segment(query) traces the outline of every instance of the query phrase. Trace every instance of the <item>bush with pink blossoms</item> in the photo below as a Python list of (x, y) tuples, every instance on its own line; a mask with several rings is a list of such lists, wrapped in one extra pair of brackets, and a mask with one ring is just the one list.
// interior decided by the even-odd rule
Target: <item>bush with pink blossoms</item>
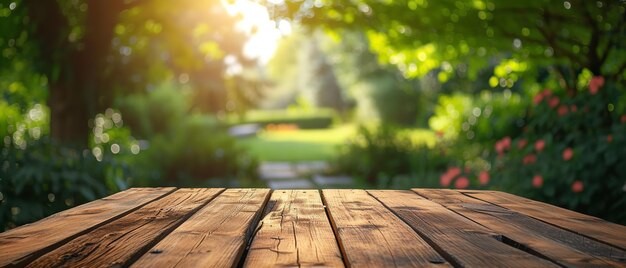
[(623, 94), (624, 86), (618, 83), (608, 81), (596, 75), (585, 85), (571, 91), (546, 89), (533, 97), (534, 105), (529, 108), (522, 131), (517, 137), (504, 137), (495, 145), (492, 161), (491, 178), (492, 187), (604, 218), (626, 224), (626, 102)]

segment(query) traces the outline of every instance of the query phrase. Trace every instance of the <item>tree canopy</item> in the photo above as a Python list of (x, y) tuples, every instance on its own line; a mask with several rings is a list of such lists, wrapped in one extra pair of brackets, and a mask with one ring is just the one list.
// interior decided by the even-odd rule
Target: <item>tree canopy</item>
[(563, 84), (569, 88), (574, 87), (577, 76), (584, 68), (597, 75), (607, 75), (614, 79), (623, 79), (626, 62), (626, 8), (622, 1), (591, 1), (577, 0), (557, 1), (541, 0), (521, 1), (477, 0), (469, 1), (447, 0), (435, 1), (421, 0), (385, 1), (303, 1), (291, 0), (274, 8), (274, 16), (299, 21), (306, 25), (325, 28), (332, 32), (341, 29), (357, 29), (365, 31), (370, 41), (370, 48), (378, 54), (382, 62), (394, 64), (408, 77), (419, 77), (438, 67), (442, 71), (444, 80), (456, 70), (467, 72), (472, 77), (495, 56), (512, 60), (506, 68), (526, 70), (530, 67), (551, 65)]

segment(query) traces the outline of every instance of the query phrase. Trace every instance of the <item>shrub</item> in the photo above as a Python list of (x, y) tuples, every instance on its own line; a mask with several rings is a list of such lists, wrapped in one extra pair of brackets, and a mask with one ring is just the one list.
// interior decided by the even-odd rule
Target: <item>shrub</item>
[(505, 137), (496, 143), (494, 156), (492, 161), (494, 182), (496, 188), (505, 190), (618, 222), (626, 223), (626, 180), (626, 115), (624, 115), (624, 98), (617, 84), (607, 82), (606, 86), (602, 77), (595, 78), (581, 82), (577, 91), (554, 91), (547, 89), (534, 96), (534, 105), (529, 110), (529, 116), (521, 134), (516, 137)]
[[(164, 84), (146, 94), (130, 95), (117, 101), (124, 118), (123, 124), (131, 127), (129, 129), (117, 123), (112, 122), (113, 118), (106, 114), (101, 115), (103, 121), (115, 127), (107, 129), (107, 133), (118, 133), (119, 140), (101, 144), (102, 150), (110, 154), (108, 148), (114, 144), (123, 145), (131, 150), (133, 146), (145, 145), (137, 155), (133, 155), (120, 153), (117, 158), (133, 164), (133, 183), (140, 185), (206, 186), (221, 178), (221, 184), (237, 185), (236, 179), (252, 179), (256, 177), (257, 161), (235, 143), (235, 139), (226, 134), (226, 126), (222, 125), (214, 116), (192, 112), (189, 100), (185, 94), (170, 84)], [(123, 138), (130, 135), (126, 130), (136, 133), (142, 139), (141, 143), (133, 138)], [(114, 111), (110, 114), (118, 113)]]
[[(13, 111), (0, 120), (3, 125), (1, 133), (3, 138), (0, 148), (0, 230), (5, 230), (34, 221), (57, 212), (100, 197), (128, 188), (129, 166), (110, 155), (95, 155), (93, 151), (54, 143), (49, 139), (49, 111), (43, 104), (35, 104), (23, 114), (13, 106), (3, 106), (0, 110)], [(111, 140), (120, 140), (119, 135), (111, 131)], [(106, 116), (100, 115), (95, 121), (100, 122)], [(111, 122), (102, 122), (102, 126), (108, 126)]]
[(339, 171), (359, 177), (364, 178), (370, 187), (391, 188), (432, 187), (437, 185), (436, 177), (440, 170), (444, 169), (449, 161), (445, 153), (440, 147), (430, 148), (425, 144), (417, 144), (412, 141), (407, 132), (392, 126), (385, 125), (381, 126), (371, 127), (360, 126), (356, 135), (345, 144), (341, 150), (337, 163)]
[(293, 124), (298, 126), (298, 128), (305, 129), (312, 129), (327, 128), (331, 126), (336, 115), (335, 111), (331, 109), (292, 110), (278, 110), (268, 111), (258, 110), (248, 111), (241, 120), (231, 119), (231, 124), (242, 123), (254, 123), (259, 124), (262, 126), (266, 126), (272, 124)]

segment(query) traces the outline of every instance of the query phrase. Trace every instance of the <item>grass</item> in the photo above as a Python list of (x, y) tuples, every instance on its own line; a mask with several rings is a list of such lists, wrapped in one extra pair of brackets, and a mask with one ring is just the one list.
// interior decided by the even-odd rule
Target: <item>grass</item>
[(328, 161), (333, 159), (338, 153), (338, 146), (345, 142), (351, 136), (355, 133), (355, 128), (350, 125), (344, 125), (342, 126), (326, 129), (279, 131), (262, 131), (255, 137), (244, 138), (240, 140), (241, 144), (262, 161), (284, 161), (291, 162), (321, 160)]
[[(340, 145), (344, 144), (348, 139), (356, 134), (356, 129), (355, 125), (348, 124), (326, 129), (318, 129), (310, 130), (306, 129), (283, 131), (263, 131), (258, 133), (256, 137), (241, 138), (240, 143), (252, 154), (262, 161), (279, 161), (292, 162), (322, 160), (323, 161), (331, 161), (338, 155)], [(405, 129), (406, 133), (410, 136), (412, 141), (418, 144), (425, 144), (433, 146), (435, 142), (435, 136), (432, 131), (425, 129)]]

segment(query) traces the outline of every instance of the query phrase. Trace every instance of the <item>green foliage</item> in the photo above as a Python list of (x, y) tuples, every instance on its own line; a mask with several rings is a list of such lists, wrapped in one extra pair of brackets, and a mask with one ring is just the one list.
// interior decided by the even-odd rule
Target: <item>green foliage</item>
[(450, 160), (439, 148), (429, 148), (428, 145), (414, 142), (410, 133), (399, 128), (387, 125), (371, 126), (360, 126), (356, 135), (347, 141), (341, 149), (341, 153), (337, 161), (337, 167), (339, 172), (350, 174), (363, 178), (369, 185), (384, 188), (435, 187), (437, 182), (436, 178), (438, 171), (443, 169)]
[(124, 116), (124, 123), (131, 128), (133, 132), (137, 137), (148, 138), (160, 133), (164, 133), (178, 127), (179, 122), (181, 122), (190, 111), (189, 98), (188, 91), (179, 90), (173, 83), (164, 83), (145, 94), (132, 94), (118, 99), (117, 105)]
[(28, 140), (28, 147), (22, 148), (6, 139), (0, 153), (1, 164), (0, 169), (0, 229), (5, 230), (43, 218), (57, 212), (95, 199), (126, 188), (126, 184), (118, 184), (115, 177), (124, 177), (129, 171), (129, 167), (123, 163), (109, 157), (98, 160), (87, 150), (66, 147), (50, 142), (48, 138), (37, 140)]
[(298, 128), (305, 129), (317, 129), (330, 127), (337, 116), (335, 110), (331, 109), (290, 109), (286, 110), (254, 110), (248, 111), (239, 121), (235, 118), (231, 119), (232, 124), (247, 123), (254, 123), (259, 124), (262, 126), (266, 126), (270, 124), (293, 124), (298, 126)]
[[(565, 63), (572, 70), (587, 68), (597, 75), (603, 73), (622, 75), (626, 54), (621, 48), (624, 44), (623, 36), (626, 29), (623, 18), (626, 8), (616, 1), (576, 1), (558, 2), (546, 0), (518, 1), (495, 0), (463, 1), (366, 1), (350, 2), (324, 1), (317, 5), (309, 5), (302, 1), (292, 0), (283, 5), (279, 4), (274, 15), (289, 17), (308, 25), (325, 27), (334, 31), (344, 29), (359, 29), (367, 33), (371, 49), (377, 53), (382, 61), (396, 65), (408, 77), (420, 77), (432, 70), (450, 64), (442, 80), (455, 68), (469, 63), (471, 77), (475, 77), (476, 72), (488, 63), (488, 56), (508, 53), (518, 60), (538, 65)], [(284, 8), (294, 5), (298, 8)]]
[(165, 133), (155, 135), (149, 139), (150, 148), (144, 151), (140, 155), (139, 165), (143, 166), (141, 170), (146, 174), (138, 175), (154, 185), (171, 185), (204, 186), (208, 185), (212, 179), (224, 179), (236, 187), (238, 180), (256, 178), (257, 161), (235, 143), (235, 139), (227, 135), (224, 130), (218, 126), (212, 118), (201, 115), (195, 115), (187, 118), (183, 121), (178, 123), (176, 128), (170, 129)]
[[(0, 101), (0, 117), (2, 144), (0, 151), (0, 229), (3, 230), (34, 221), (57, 212), (120, 190), (127, 189), (128, 185), (127, 179), (130, 173), (129, 166), (124, 162), (109, 155), (97, 154), (93, 151), (58, 144), (49, 139), (49, 108), (41, 104), (34, 104), (22, 114), (18, 105), (7, 105)], [(119, 135), (109, 130), (111, 141), (119, 141)]]
[(520, 126), (524, 123), (523, 118), (527, 104), (524, 98), (520, 94), (512, 93), (509, 89), (502, 92), (481, 91), (479, 95), (473, 95), (458, 93), (451, 95), (441, 95), (433, 115), (429, 120), (430, 128), (436, 131), (447, 138), (456, 139), (463, 143), (475, 142), (490, 146), (495, 138), (513, 134), (519, 130)]
[(589, 84), (583, 83), (574, 94), (561, 90), (546, 90), (537, 94), (534, 99), (535, 104), (530, 110), (521, 134), (513, 138), (506, 137), (496, 143), (497, 155), (493, 156), (492, 171), (496, 187), (568, 208), (577, 210), (618, 222), (626, 223), (626, 214), (624, 208), (626, 204), (625, 186), (626, 146), (626, 100), (623, 94), (623, 86), (609, 81), (603, 87), (603, 78), (595, 77)]
[[(138, 156), (127, 159), (136, 166), (133, 176), (136, 184), (143, 185), (159, 185), (163, 184), (197, 186), (207, 185), (211, 179), (229, 179), (236, 184), (237, 179), (249, 179), (255, 177), (257, 161), (235, 143), (235, 139), (227, 135), (225, 128), (213, 116), (191, 112), (190, 101), (184, 91), (182, 92), (171, 84), (164, 84), (145, 94), (135, 94), (119, 100), (119, 106), (124, 116), (124, 123), (143, 140), (146, 148), (137, 148)], [(132, 154), (133, 146), (140, 146), (141, 142), (136, 141), (131, 137), (116, 143), (120, 145), (125, 144)], [(113, 145), (103, 144), (103, 152), (107, 147)], [(105, 123), (109, 120), (105, 114)]]

